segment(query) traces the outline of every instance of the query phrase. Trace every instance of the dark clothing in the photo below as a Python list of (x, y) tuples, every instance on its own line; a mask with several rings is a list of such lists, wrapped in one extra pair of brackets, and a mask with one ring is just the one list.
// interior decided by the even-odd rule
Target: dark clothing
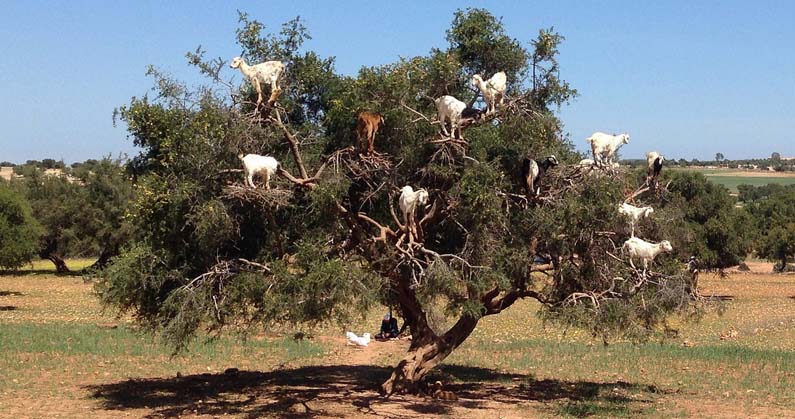
[(396, 318), (392, 317), (388, 320), (382, 320), (381, 328), (378, 337), (385, 339), (391, 338), (395, 338), (399, 335), (398, 327), (398, 323)]

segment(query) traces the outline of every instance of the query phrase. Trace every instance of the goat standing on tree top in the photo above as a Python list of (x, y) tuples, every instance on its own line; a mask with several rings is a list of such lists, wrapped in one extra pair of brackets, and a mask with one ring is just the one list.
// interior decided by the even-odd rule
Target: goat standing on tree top
[(601, 132), (595, 132), (585, 140), (591, 144), (593, 159), (597, 167), (603, 168), (608, 167), (613, 168), (613, 159), (617, 150), (624, 144), (628, 144), (630, 140), (630, 136), (626, 133), (617, 135), (612, 135)]
[(665, 159), (663, 155), (655, 151), (651, 151), (646, 154), (648, 170), (647, 171), (647, 184), (651, 186), (656, 183), (656, 181), (660, 173)]
[(262, 87), (262, 83), (269, 83), (271, 87), (271, 95), (268, 102), (268, 106), (272, 106), (276, 101), (282, 90), (278, 86), (278, 82), (282, 73), (284, 72), (285, 68), (284, 64), (279, 61), (269, 61), (251, 66), (246, 63), (241, 57), (234, 57), (231, 61), (230, 68), (238, 68), (251, 82), (258, 95), (257, 104), (258, 108), (263, 100)]
[[(438, 114), (438, 118), (442, 126), (442, 132), (445, 136), (463, 139), (463, 135), (460, 126), (463, 111), (467, 108), (466, 104), (452, 96), (447, 95), (438, 98), (434, 100)], [(448, 132), (446, 126), (447, 120), (450, 120), (451, 132)], [(456, 131), (459, 134), (456, 136)]]
[(472, 85), (478, 87), (482, 94), (487, 104), (487, 113), (492, 113), (496, 111), (496, 107), (503, 104), (507, 81), (506, 73), (501, 71), (495, 74), (489, 79), (484, 81), (481, 76), (477, 74), (472, 77)]
[(368, 154), (370, 155), (374, 154), (374, 140), (380, 126), (384, 126), (385, 122), (383, 117), (380, 113), (376, 113), (365, 111), (361, 111), (358, 116), (357, 129), (357, 134), (358, 144), (360, 148), (364, 148), (364, 141), (366, 138)]

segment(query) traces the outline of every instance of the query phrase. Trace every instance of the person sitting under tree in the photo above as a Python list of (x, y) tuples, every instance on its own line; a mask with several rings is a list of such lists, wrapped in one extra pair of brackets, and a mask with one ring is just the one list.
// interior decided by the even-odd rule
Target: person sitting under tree
[(385, 315), (382, 321), (380, 331), (375, 337), (376, 339), (381, 340), (386, 340), (392, 338), (397, 338), (399, 334), (398, 327), (398, 323), (396, 318), (392, 317), (391, 311)]

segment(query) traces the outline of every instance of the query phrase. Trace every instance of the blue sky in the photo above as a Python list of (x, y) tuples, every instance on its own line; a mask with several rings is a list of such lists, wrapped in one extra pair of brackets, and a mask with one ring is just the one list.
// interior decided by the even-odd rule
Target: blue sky
[(0, 2), (0, 160), (19, 162), (50, 157), (70, 163), (109, 154), (136, 153), (122, 126), (112, 127), (111, 110), (148, 91), (152, 82), (143, 74), (150, 63), (184, 80), (196, 80), (196, 72), (185, 64), (184, 54), (201, 44), (211, 55), (228, 59), (241, 52), (234, 42), (238, 8), (276, 30), (283, 22), (300, 14), (314, 38), (304, 45), (324, 56), (336, 56), (338, 72), (353, 76), (361, 66), (391, 63), (399, 57), (425, 54), (433, 47), (446, 47), (445, 32), (457, 7), (484, 7), (501, 17), (509, 34), (525, 43), (534, 38), (539, 29), (552, 26), (567, 38), (561, 49), (561, 76), (579, 90), (581, 96), (559, 113), (579, 150), (586, 150), (584, 139), (594, 131), (629, 132), (633, 140), (621, 150), (624, 158), (638, 157), (655, 148), (669, 157), (712, 159), (717, 151), (729, 158), (767, 157), (775, 150), (786, 156), (795, 156), (795, 10), (795, 1), (506, 1), (498, 2), (435, 1), (367, 2), (353, 1), (189, 1), (5, 1)]

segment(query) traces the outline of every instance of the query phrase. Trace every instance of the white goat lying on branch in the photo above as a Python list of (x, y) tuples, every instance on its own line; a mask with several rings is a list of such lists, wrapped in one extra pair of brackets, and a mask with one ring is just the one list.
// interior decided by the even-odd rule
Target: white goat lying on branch
[(250, 81), (258, 94), (257, 107), (263, 102), (262, 83), (270, 84), (271, 88), (271, 95), (269, 99), (269, 105), (273, 105), (281, 92), (281, 90), (278, 86), (278, 82), (282, 73), (284, 72), (285, 68), (284, 64), (279, 61), (269, 61), (251, 66), (246, 63), (241, 57), (234, 57), (230, 64), (230, 68), (238, 68)]
[(648, 264), (653, 261), (659, 253), (666, 252), (670, 252), (673, 250), (669, 241), (665, 240), (658, 243), (651, 243), (636, 237), (631, 237), (622, 245), (622, 250), (628, 252), (629, 256), (630, 265), (635, 268), (632, 258), (637, 257), (643, 261), (643, 271), (645, 275), (648, 268)]
[(600, 132), (596, 132), (586, 139), (591, 145), (594, 162), (599, 167), (609, 167), (613, 168), (613, 159), (617, 150), (624, 144), (628, 144), (630, 139), (629, 134), (611, 135)]
[(502, 71), (495, 74), (488, 80), (484, 81), (481, 76), (477, 74), (472, 77), (472, 85), (478, 87), (482, 94), (484, 99), (487, 104), (487, 113), (494, 113), (498, 104), (502, 106), (507, 84), (507, 75)]
[(635, 235), (635, 224), (642, 218), (646, 218), (650, 216), (654, 211), (654, 210), (651, 206), (639, 207), (626, 203), (624, 203), (619, 206), (618, 211), (619, 213), (627, 216), (630, 220), (631, 232), (631, 236), (634, 237)]
[(274, 175), (279, 169), (279, 162), (274, 158), (270, 156), (265, 156), (254, 154), (243, 155), (242, 153), (237, 156), (242, 160), (246, 177), (246, 184), (252, 188), (256, 187), (253, 181), (255, 175), (260, 175), (264, 178), (265, 188), (270, 189), (269, 183), (270, 177)]

